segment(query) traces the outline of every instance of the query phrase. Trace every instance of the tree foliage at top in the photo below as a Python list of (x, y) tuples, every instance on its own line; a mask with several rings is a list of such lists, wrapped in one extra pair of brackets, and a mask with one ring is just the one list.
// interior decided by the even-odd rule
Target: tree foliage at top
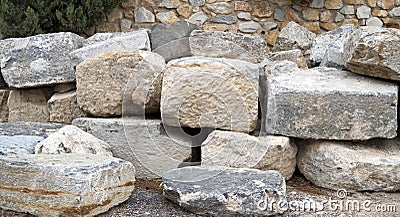
[(68, 31), (81, 34), (86, 30), (92, 27), (98, 22), (104, 20), (109, 13), (121, 2), (127, 0), (75, 0), (71, 1), (61, 0), (56, 1), (52, 0), (0, 0), (0, 31), (5, 38), (16, 37), (23, 37), (45, 33)]

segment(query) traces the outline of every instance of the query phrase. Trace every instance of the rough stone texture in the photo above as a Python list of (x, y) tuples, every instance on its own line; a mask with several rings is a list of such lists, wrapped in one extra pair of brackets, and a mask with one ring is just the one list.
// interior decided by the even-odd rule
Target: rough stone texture
[(232, 13), (233, 9), (231, 5), (229, 3), (225, 2), (215, 2), (217, 3), (208, 4), (207, 3), (206, 8), (210, 10), (216, 14), (220, 14), (225, 15)]
[(341, 9), (343, 7), (343, 3), (342, 0), (325, 0), (325, 8), (330, 9)]
[[(197, 214), (217, 216), (275, 216), (283, 212), (287, 205), (286, 196), (286, 185), (284, 180), (278, 171), (263, 171), (251, 169), (237, 169), (221, 167), (215, 168), (189, 167), (173, 170), (166, 172), (163, 176), (163, 189), (165, 197), (177, 203), (181, 206)], [(283, 204), (282, 208), (278, 208), (277, 204)], [(275, 204), (269, 202), (275, 200)]]
[(376, 7), (377, 1), (378, 0), (366, 0), (367, 5), (371, 7)]
[(210, 19), (211, 22), (218, 23), (222, 23), (226, 24), (231, 25), (237, 22), (238, 20), (236, 16), (222, 15), (220, 16), (215, 16)]
[(277, 8), (274, 10), (274, 16), (275, 20), (279, 21), (280, 22), (284, 21), (285, 17), (284, 18), (284, 13), (281, 9)]
[(178, 0), (162, 0), (162, 1), (159, 6), (162, 7), (164, 7), (170, 9), (178, 8), (182, 3)]
[(135, 50), (131, 52), (117, 52), (105, 53), (95, 57), (86, 60), (78, 66), (76, 71), (77, 85), (77, 101), (80, 108), (84, 111), (96, 116), (102, 117), (119, 116), (123, 114), (123, 108), (126, 115), (131, 114), (140, 115), (146, 112), (157, 112), (159, 108), (161, 90), (162, 72), (165, 66), (165, 60), (159, 55), (151, 52)]
[(68, 53), (83, 46), (84, 38), (72, 33), (52, 33), (23, 38), (8, 39), (0, 41), (0, 66), (1, 72), (7, 84), (11, 87), (22, 88), (43, 86), (71, 82), (75, 80), (74, 71)]
[(194, 6), (201, 6), (205, 5), (205, 0), (189, 0), (189, 3)]
[(311, 48), (312, 42), (316, 36), (315, 33), (310, 32), (310, 31), (294, 22), (289, 22), (286, 26), (286, 27), (282, 29), (279, 35), (273, 48), (273, 52), (297, 49), (303, 50), (301, 51), (304, 52)]
[(76, 89), (76, 83), (68, 83), (64, 84), (61, 84), (53, 87), (53, 91), (56, 93), (65, 93)]
[(190, 17), (188, 20), (188, 22), (201, 26), (207, 21), (208, 17), (202, 12), (199, 12), (195, 13), (191, 16)]
[(340, 11), (340, 13), (347, 15), (353, 15), (355, 12), (354, 6), (352, 5), (347, 5), (343, 7)]
[(97, 138), (91, 134), (86, 132), (75, 126), (71, 125), (68, 125), (63, 127), (42, 141), (37, 144), (35, 148), (35, 154), (63, 154), (67, 153), (80, 154), (93, 154), (112, 157), (113, 155), (110, 146), (105, 142)]
[(337, 29), (320, 35), (315, 38), (312, 45), (311, 50), (310, 60), (313, 65), (317, 65), (322, 62), (324, 62), (324, 66), (340, 67), (344, 66), (343, 56), (344, 48), (346, 42), (355, 29), (354, 25), (348, 24)]
[(86, 113), (82, 111), (79, 107), (77, 103), (77, 97), (75, 89), (74, 91), (71, 91), (63, 93), (56, 93), (51, 97), (47, 103), (50, 115), (50, 122), (66, 123), (67, 124), (71, 123), (73, 119), (81, 117), (86, 117)]
[(157, 178), (161, 177), (162, 173), (175, 168), (185, 159), (190, 156), (190, 143), (173, 139), (169, 137), (160, 120), (150, 120), (130, 119), (126, 118), (120, 119), (81, 118), (80, 118), (73, 121), (73, 124), (79, 127), (85, 131), (106, 142), (110, 145), (114, 156), (132, 162), (136, 169), (136, 177), (143, 178)]
[(70, 55), (73, 61), (75, 66), (76, 66), (85, 60), (92, 57), (108, 52), (124, 51), (141, 50), (151, 51), (150, 44), (150, 40), (148, 34), (148, 30), (138, 30), (140, 31), (135, 31), (128, 33), (124, 33), (110, 36), (110, 38), (106, 40), (100, 40), (96, 43), (94, 43), (76, 50), (70, 53)]
[(296, 63), (299, 68), (307, 68), (307, 63), (301, 51), (302, 50), (296, 49), (295, 50), (283, 51), (278, 52), (274, 52), (268, 53), (267, 58), (268, 60), (273, 61), (281, 61), (286, 60), (291, 61)]
[(238, 18), (243, 20), (250, 21), (252, 18), (250, 13), (248, 12), (239, 12), (237, 16)]
[(15, 135), (13, 136), (0, 136), (0, 144), (1, 142), (0, 151), (0, 156), (3, 155), (16, 155), (29, 154), (33, 154), (36, 144), (43, 140), (45, 138), (41, 136), (19, 135)]
[(389, 16), (392, 17), (400, 17), (400, 7), (395, 7), (397, 8), (393, 8), (393, 9), (389, 11)]
[(258, 105), (258, 90), (259, 66), (251, 63), (238, 60), (228, 59), (221, 59), (201, 57), (188, 57), (181, 59), (172, 61), (168, 63), (164, 73), (161, 98), (161, 112), (163, 123), (170, 126), (182, 126), (194, 128), (200, 128), (205, 127), (247, 132), (254, 130), (256, 126)]
[(344, 57), (346, 67), (353, 72), (371, 76), (394, 80), (400, 80), (400, 55), (398, 55), (400, 51), (400, 30), (387, 28), (369, 27), (362, 27), (353, 33), (350, 39), (346, 44), (345, 48)]
[(47, 105), (47, 95), (49, 94), (49, 90), (45, 89), (33, 89), (31, 90), (11, 90), (8, 99), (7, 105), (9, 109), (9, 116), (8, 121), (11, 122), (49, 122), (49, 111)]
[(248, 21), (250, 22), (243, 22), (239, 24), (239, 27), (238, 25), (240, 31), (244, 33), (254, 33), (261, 29), (262, 28), (260, 24), (256, 22), (252, 21)]
[(238, 59), (254, 63), (262, 62), (266, 54), (266, 45), (265, 41), (261, 38), (256, 36), (251, 36), (243, 34), (226, 32), (196, 30), (191, 33), (189, 40), (191, 52), (196, 56), (217, 57), (227, 58)]
[(9, 113), (9, 109), (7, 103), (10, 91), (8, 90), (0, 90), (0, 122), (8, 122)]
[(383, 22), (381, 21), (382, 20), (376, 17), (372, 17), (366, 20), (366, 25), (369, 26), (377, 27), (381, 27), (383, 26)]
[(394, 7), (394, 0), (378, 0), (377, 3), (377, 5), (383, 9), (390, 9)]
[(189, 18), (191, 16), (193, 9), (194, 8), (190, 5), (188, 4), (184, 4), (182, 5), (177, 8), (177, 12), (179, 15), (184, 17), (185, 18)]
[(305, 177), (318, 186), (336, 190), (341, 189), (345, 189), (349, 191), (398, 191), (400, 188), (400, 147), (398, 139), (390, 140), (376, 139), (362, 142), (324, 141), (307, 140), (300, 142), (298, 158), (298, 167)]
[(325, 0), (312, 0), (311, 5), (310, 3), (310, 7), (315, 8), (323, 8), (324, 6)]
[(23, 155), (0, 157), (0, 169), (2, 172), (0, 179), (0, 207), (4, 209), (30, 213), (39, 216), (93, 216), (106, 211), (112, 207), (117, 205), (128, 199), (134, 188), (135, 174), (135, 170), (131, 163), (116, 158), (87, 154), (76, 155), (66, 154), (61, 155)]
[(270, 5), (267, 1), (262, 1), (258, 2), (254, 2), (253, 8), (253, 12), (252, 15), (259, 18), (264, 18), (271, 17), (273, 13), (273, 11)]
[(83, 44), (84, 47), (94, 44), (99, 43), (97, 42), (102, 42), (115, 37), (120, 36), (126, 35), (126, 33), (118, 32), (114, 32), (110, 33), (97, 33), (93, 35), (86, 39), (85, 40)]
[(371, 13), (371, 8), (366, 6), (361, 6), (357, 8), (357, 18), (360, 19), (366, 19), (370, 17)]
[(288, 137), (276, 136), (255, 137), (244, 133), (224, 131), (217, 130), (212, 132), (202, 144), (202, 166), (222, 166), (238, 168), (250, 168), (264, 170), (278, 170), (287, 181), (292, 177), (296, 167), (296, 162), (297, 146)]
[(0, 123), (0, 135), (5, 136), (25, 135), (38, 136), (46, 138), (49, 135), (53, 133), (65, 125), (62, 124), (48, 123), (21, 122), (17, 122), (19, 123)]
[(150, 11), (143, 7), (135, 7), (134, 12), (134, 19), (136, 23), (151, 23), (155, 22), (155, 18), (154, 14)]
[(157, 53), (164, 57), (167, 62), (171, 60), (192, 55), (189, 44), (189, 39), (190, 33), (194, 30), (200, 28), (196, 25), (192, 24), (185, 21), (180, 21), (170, 25), (162, 24), (155, 24), (150, 27), (151, 32), (150, 34), (151, 44), (153, 52)]
[(310, 21), (318, 21), (319, 19), (319, 14), (320, 14), (319, 10), (315, 9), (306, 9), (302, 11), (303, 16), (305, 20)]
[(167, 24), (171, 24), (179, 21), (179, 20), (174, 11), (171, 11), (167, 12), (157, 13), (156, 16), (157, 20), (161, 22), (162, 23)]
[(298, 70), (269, 76), (267, 80), (266, 102), (262, 104), (267, 104), (266, 121), (265, 125), (267, 133), (303, 138), (342, 140), (365, 140), (373, 138), (396, 138), (397, 122), (397, 111), (398, 89), (397, 85), (356, 75), (352, 73), (331, 68), (314, 68), (307, 70)]

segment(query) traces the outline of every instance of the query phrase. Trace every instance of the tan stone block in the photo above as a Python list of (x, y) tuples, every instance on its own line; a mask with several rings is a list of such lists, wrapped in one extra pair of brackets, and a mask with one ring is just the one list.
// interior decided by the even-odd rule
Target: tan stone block
[(385, 10), (374, 9), (372, 12), (372, 16), (377, 17), (386, 17), (388, 16), (388, 12)]
[(207, 24), (203, 26), (204, 31), (205, 30), (220, 31), (225, 32), (223, 31), (236, 32), (238, 31), (237, 27), (233, 25), (221, 24)]
[(323, 22), (329, 22), (332, 16), (331, 12), (327, 10), (328, 11), (324, 11), (320, 13), (320, 21)]
[(342, 0), (326, 0), (325, 3), (325, 8), (330, 9), (339, 9), (343, 7), (343, 3)]
[(271, 17), (273, 13), (273, 11), (271, 7), (268, 2), (263, 1), (261, 2), (256, 2), (254, 5), (254, 10), (252, 15), (256, 17), (264, 18), (267, 17)]
[(123, 14), (121, 10), (118, 8), (117, 8), (113, 10), (107, 17), (108, 22), (113, 22), (123, 18)]
[(120, 32), (120, 27), (119, 22), (109, 23), (110, 22), (106, 22), (99, 24), (96, 28), (96, 33), (100, 33), (115, 32)]
[(366, 0), (367, 5), (371, 7), (376, 7), (377, 3), (377, 0)]
[(328, 23), (322, 23), (321, 22), (320, 27), (325, 30), (330, 31), (334, 30), (340, 27), (341, 26), (340, 23), (334, 23), (330, 22)]
[(361, 5), (365, 3), (365, 1), (363, 0), (345, 0), (343, 1), (345, 5), (349, 5), (347, 4), (354, 5)]
[(288, 21), (294, 21), (292, 22), (300, 23), (304, 22), (303, 19), (294, 11), (295, 10), (289, 9), (285, 15), (285, 19)]
[(189, 18), (191, 16), (193, 8), (192, 6), (188, 4), (186, 4), (179, 6), (177, 9), (177, 13), (181, 16), (187, 18)]
[(11, 90), (9, 95), (7, 104), (9, 108), (9, 115), (8, 122), (49, 122), (49, 113), (47, 105), (47, 95), (49, 95), (51, 91), (48, 89), (32, 89), (30, 90)]
[(392, 9), (394, 6), (394, 0), (378, 0), (377, 3), (377, 5), (383, 9)]
[(342, 25), (351, 24), (353, 24), (357, 29), (359, 27), (359, 23), (357, 19), (344, 19)]
[(250, 4), (248, 3), (250, 2), (240, 1), (236, 1), (234, 4), (234, 10), (237, 11), (243, 11), (250, 12), (252, 9)]
[(9, 111), (7, 103), (10, 91), (6, 89), (2, 89), (1, 91), (0, 89), (0, 122), (8, 122)]
[(320, 26), (319, 22), (305, 22), (301, 25), (306, 28), (310, 31), (316, 34), (320, 34), (321, 32)]
[(277, 31), (273, 31), (269, 33), (266, 38), (266, 41), (268, 45), (273, 46), (275, 45), (277, 38), (279, 34), (279, 32)]
[(121, 5), (123, 8), (133, 8), (139, 5), (139, 0), (129, 0), (125, 2), (122, 2)]
[(311, 21), (318, 21), (319, 19), (319, 10), (317, 9), (306, 9), (302, 11), (302, 13), (304, 20)]

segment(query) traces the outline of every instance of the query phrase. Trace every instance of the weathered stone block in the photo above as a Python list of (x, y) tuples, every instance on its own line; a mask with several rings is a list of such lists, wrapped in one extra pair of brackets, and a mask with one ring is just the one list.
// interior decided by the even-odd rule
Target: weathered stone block
[(1, 72), (7, 84), (11, 87), (22, 88), (44, 86), (71, 82), (75, 80), (73, 65), (68, 55), (68, 53), (79, 48), (83, 45), (84, 38), (72, 33), (67, 33), (57, 33), (38, 35), (25, 38), (18, 38), (8, 39), (0, 41), (0, 63)]
[(388, 140), (378, 139), (361, 142), (325, 141), (307, 140), (299, 142), (298, 167), (305, 177), (318, 186), (336, 190), (341, 189), (345, 189), (349, 191), (398, 191), (400, 188), (400, 147), (398, 139)]
[(9, 113), (9, 109), (7, 103), (10, 91), (11, 90), (2, 89), (4, 90), (0, 90), (0, 122), (8, 122)]
[(397, 119), (398, 85), (360, 76), (352, 73), (331, 68), (315, 68), (307, 70), (298, 70), (270, 75), (267, 80), (266, 102), (267, 106), (266, 119), (266, 129), (267, 133), (303, 138), (344, 140), (365, 140), (373, 138), (396, 138)]
[(307, 63), (301, 51), (302, 50), (297, 49), (295, 50), (284, 51), (276, 52), (272, 52), (267, 54), (267, 59), (270, 61), (285, 61), (283, 60), (291, 61), (295, 63), (296, 63), (299, 68), (307, 68)]
[(344, 57), (346, 68), (356, 73), (376, 77), (394, 80), (400, 80), (400, 55), (398, 55), (400, 52), (400, 30), (387, 28), (371, 27), (362, 27), (355, 31), (345, 46)]
[(9, 116), (8, 121), (11, 122), (49, 122), (49, 111), (47, 105), (47, 97), (51, 94), (50, 90), (46, 89), (33, 89), (31, 90), (11, 90), (8, 99), (7, 105), (9, 109)]
[(81, 154), (93, 154), (106, 156), (113, 157), (110, 146), (105, 142), (86, 132), (75, 126), (71, 125), (68, 125), (63, 127), (42, 141), (37, 144), (35, 148), (35, 154), (62, 154), (66, 153)]
[(73, 51), (70, 54), (72, 60), (75, 66), (79, 65), (80, 63), (89, 58), (108, 52), (124, 51), (143, 50), (150, 51), (150, 40), (148, 34), (148, 30), (141, 30), (128, 33), (105, 33), (105, 35), (98, 35), (93, 38), (86, 41), (87, 46), (81, 48)]
[(50, 122), (66, 123), (67, 124), (71, 123), (73, 119), (81, 117), (87, 117), (86, 113), (82, 111), (79, 107), (77, 103), (77, 97), (76, 92), (75, 90), (63, 93), (56, 93), (51, 97), (47, 103), (50, 115)]
[(285, 51), (289, 50), (298, 49), (302, 50), (302, 52), (304, 52), (310, 49), (312, 44), (312, 42), (316, 36), (316, 35), (305, 28), (294, 22), (289, 22), (281, 31), (277, 38), (276, 42), (273, 49), (274, 52), (279, 51)]
[(95, 57), (86, 60), (78, 66), (76, 71), (77, 85), (77, 101), (80, 108), (84, 111), (96, 116), (103, 117), (121, 116), (123, 112), (126, 115), (141, 115), (146, 112), (150, 113), (159, 111), (159, 106), (161, 90), (162, 72), (165, 66), (165, 62), (164, 58), (157, 54), (151, 52), (134, 50), (130, 52), (115, 52), (105, 53)]
[(161, 100), (161, 112), (163, 123), (168, 126), (199, 128), (207, 127), (247, 132), (254, 130), (256, 126), (258, 111), (258, 89), (259, 67), (258, 65), (239, 60), (227, 59), (221, 59), (201, 57), (188, 57), (182, 59), (170, 61), (167, 66), (164, 72)]
[(160, 178), (161, 174), (167, 171), (178, 167), (179, 164), (190, 155), (190, 144), (170, 138), (167, 134), (160, 120), (151, 120), (129, 119), (125, 118), (121, 119), (80, 118), (73, 121), (73, 124), (79, 127), (85, 131), (106, 142), (110, 145), (114, 156), (132, 162), (137, 170), (136, 177), (143, 178)]
[(68, 154), (60, 155), (23, 155), (0, 157), (0, 169), (3, 173), (0, 177), (0, 207), (4, 209), (30, 213), (39, 216), (94, 216), (100, 213), (105, 212), (112, 207), (121, 203), (128, 199), (134, 187), (135, 175), (135, 169), (131, 163), (116, 158), (87, 154), (76, 155)]
[(237, 132), (221, 131), (217, 130), (212, 132), (202, 144), (202, 166), (222, 166), (238, 168), (250, 168), (262, 170), (278, 170), (286, 180), (291, 179), (296, 167), (296, 160), (297, 148), (292, 139), (291, 141), (288, 137), (276, 136), (264, 136), (256, 137), (243, 133)]
[(0, 151), (0, 155), (14, 155), (33, 154), (34, 152), (35, 146), (41, 141), (46, 138), (41, 136), (19, 135), (16, 135), (12, 136), (0, 136), (0, 144), (1, 142)]
[(228, 58), (244, 60), (249, 62), (256, 63), (262, 62), (265, 56), (267, 50), (265, 41), (261, 38), (256, 36), (251, 36), (243, 34), (226, 32), (212, 31), (195, 30), (191, 34), (189, 39), (191, 51), (195, 56), (217, 57), (224, 58)]
[[(278, 171), (263, 171), (251, 169), (237, 169), (222, 167), (212, 168), (196, 167), (186, 167), (179, 169), (173, 170), (166, 172), (163, 176), (163, 189), (165, 197), (177, 203), (181, 206), (197, 214), (219, 216), (274, 216), (282, 213), (287, 210), (286, 191), (286, 185), (284, 180)], [(283, 205), (280, 208), (277, 204)], [(275, 200), (275, 203), (270, 202)]]

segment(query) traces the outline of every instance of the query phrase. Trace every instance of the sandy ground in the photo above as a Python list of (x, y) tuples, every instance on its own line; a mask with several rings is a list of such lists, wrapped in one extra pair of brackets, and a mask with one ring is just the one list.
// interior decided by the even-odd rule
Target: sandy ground
[[(392, 193), (373, 193), (369, 192), (357, 193), (350, 193), (342, 194), (345, 192), (340, 190), (338, 198), (338, 192), (316, 187), (297, 173), (291, 180), (287, 182), (287, 196), (289, 203), (291, 209), (281, 216), (297, 216), (342, 217), (369, 216), (374, 217), (385, 216), (391, 216), (396, 217), (400, 216), (400, 192)], [(99, 215), (103, 217), (147, 216), (198, 216), (187, 211), (163, 197), (160, 180), (142, 180), (137, 180), (136, 188), (129, 199), (118, 206), (113, 208), (106, 213)], [(0, 209), (1, 216), (6, 216), (31, 217), (31, 215), (7, 211)], [(356, 208), (359, 204), (359, 209)]]

